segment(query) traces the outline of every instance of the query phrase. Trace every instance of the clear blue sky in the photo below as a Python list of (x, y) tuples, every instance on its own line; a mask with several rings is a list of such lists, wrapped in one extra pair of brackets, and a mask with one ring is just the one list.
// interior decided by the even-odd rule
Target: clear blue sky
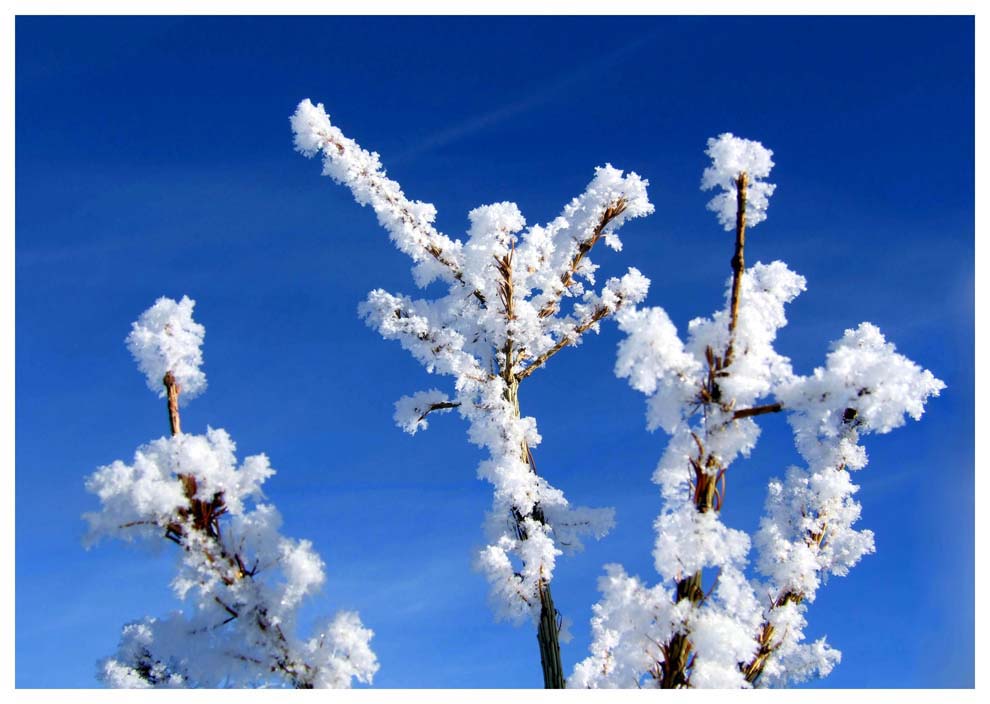
[[(372, 216), (292, 150), (288, 117), (301, 97), (321, 101), (346, 133), (377, 152), (410, 196), (437, 204), (440, 227), (453, 236), (466, 230), (468, 210), (482, 203), (516, 200), (530, 223), (549, 221), (605, 161), (648, 177), (657, 213), (623, 229), (624, 251), (595, 258), (610, 275), (634, 264), (653, 280), (649, 302), (664, 306), (680, 329), (720, 304), (732, 246), (698, 191), (706, 138), (727, 130), (762, 142), (776, 152), (769, 220), (751, 232), (747, 261), (782, 259), (808, 279), (808, 290), (790, 308), (778, 347), (802, 373), (822, 362), (828, 342), (865, 319), (877, 323), (900, 350), (949, 384), (920, 422), (867, 442), (871, 463), (860, 475), (863, 526), (875, 530), (878, 550), (844, 579), (832, 579), (809, 610), (808, 636), (826, 635), (845, 657), (824, 687), (969, 687), (973, 685), (974, 45), (973, 18), (198, 18), (19, 18), (16, 29), (16, 684), (20, 687), (95, 687), (95, 660), (114, 651), (123, 623), (176, 608), (167, 585), (175, 555), (164, 541), (158, 557), (108, 542), (84, 552), (82, 513), (97, 506), (82, 484), (92, 470), (167, 432), (166, 409), (145, 387), (122, 342), (131, 321), (160, 295), (193, 297), (207, 332), (205, 351), (209, 390), (184, 411), (183, 428), (225, 427), (245, 454), (265, 451), (278, 471), (266, 491), (285, 516), (285, 534), (312, 539), (327, 564), (328, 582), (307, 616), (354, 608), (375, 632), (380, 687), (541, 686), (534, 630), (492, 623), (483, 577), (470, 570), (491, 488), (474, 477), (479, 456), (456, 416), (439, 417), (425, 433), (409, 438), (391, 423), (394, 399), (447, 381), (430, 377), (397, 345), (383, 341), (356, 318), (356, 305), (372, 287), (415, 293), (406, 258), (393, 249)], [(563, 652), (567, 672), (587, 651), (590, 612), (603, 563), (618, 562), (654, 583), (651, 524), (661, 505), (649, 478), (666, 439), (644, 429), (644, 399), (611, 373), (619, 333), (608, 323), (600, 335), (563, 354), (530, 382), (522, 409), (539, 420), (538, 467), (577, 504), (616, 506), (618, 526), (609, 537), (559, 565), (553, 592), (575, 635)], [(752, 459), (733, 465), (723, 519), (737, 528), (755, 529), (767, 480), (797, 460), (784, 419), (770, 416)]]

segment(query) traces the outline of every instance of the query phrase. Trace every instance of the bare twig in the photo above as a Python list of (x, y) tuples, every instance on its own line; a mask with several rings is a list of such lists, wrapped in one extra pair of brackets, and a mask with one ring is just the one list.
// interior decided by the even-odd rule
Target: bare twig
[(748, 177), (746, 172), (741, 172), (736, 180), (737, 194), (736, 233), (735, 252), (731, 262), (733, 273), (733, 279), (730, 302), (729, 341), (724, 358), (723, 368), (731, 364), (734, 354), (734, 336), (738, 318), (738, 311), (742, 277), (745, 270), (744, 250), (745, 246), (746, 220), (746, 206)]
[(460, 406), (461, 402), (438, 402), (429, 405), (429, 407), (419, 416), (417, 420), (420, 421), (424, 420), (430, 413), (435, 411), (456, 408)]
[(731, 418), (734, 420), (766, 414), (779, 412), (783, 410), (783, 405), (779, 402), (745, 409), (735, 410)]
[(174, 436), (181, 434), (181, 426), (178, 408), (178, 399), (181, 389), (172, 372), (168, 370), (163, 379), (163, 383), (166, 389), (169, 420), (171, 435)]

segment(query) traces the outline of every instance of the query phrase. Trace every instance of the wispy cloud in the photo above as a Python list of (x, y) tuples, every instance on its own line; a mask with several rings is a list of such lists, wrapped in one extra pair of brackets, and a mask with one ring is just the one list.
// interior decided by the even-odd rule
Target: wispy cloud
[(659, 30), (652, 30), (624, 44), (620, 47), (549, 81), (517, 100), (448, 126), (413, 144), (388, 160), (393, 164), (412, 159), (440, 147), (445, 146), (490, 128), (495, 125), (527, 113), (564, 95), (572, 88), (584, 82), (607, 73), (621, 64), (655, 38)]

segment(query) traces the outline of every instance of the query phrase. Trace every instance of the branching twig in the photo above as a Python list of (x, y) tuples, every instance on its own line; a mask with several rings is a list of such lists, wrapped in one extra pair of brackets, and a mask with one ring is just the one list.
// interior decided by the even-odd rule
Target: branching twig
[[(226, 510), (222, 492), (215, 493), (210, 502), (195, 498), (198, 491), (195, 476), (187, 474), (178, 474), (189, 507), (178, 510), (180, 519), (191, 519), (189, 523), (173, 522), (167, 526), (165, 537), (187, 549), (186, 532), (189, 528), (204, 534), (220, 554), (215, 556), (208, 547), (204, 547), (203, 554), (209, 564), (217, 567), (221, 581), (228, 586), (243, 578), (253, 579), (254, 570), (245, 571), (243, 559), (238, 553), (230, 554), (224, 545), (220, 535), (218, 519)], [(285, 673), (296, 688), (311, 688), (311, 681), (297, 671), (298, 666), (290, 660), (288, 643), (280, 627), (270, 623), (265, 609), (258, 609), (257, 622), (261, 632), (275, 634), (273, 646), (283, 654), (278, 659), (278, 669)], [(178, 400), (181, 388), (170, 370), (164, 377), (163, 382), (166, 388), (170, 427), (173, 437), (181, 434), (181, 425), (178, 407)], [(223, 626), (239, 617), (239, 612), (215, 596), (216, 602), (231, 616), (217, 626)], [(304, 662), (301, 666), (305, 672), (311, 669)], [(218, 559), (226, 566), (229, 570), (218, 565)]]
[(565, 291), (569, 289), (573, 283), (573, 278), (582, 260), (602, 236), (609, 223), (625, 211), (627, 203), (623, 197), (619, 197), (604, 210), (598, 223), (588, 238), (580, 243), (577, 251), (565, 271), (561, 276), (561, 288), (554, 297), (547, 301), (538, 314), (541, 319), (554, 314), (557, 310), (561, 299)]
[(598, 322), (612, 313), (614, 309), (607, 306), (599, 306), (583, 321), (574, 328), (572, 333), (563, 337), (551, 348), (536, 358), (527, 366), (515, 374), (515, 379), (520, 381), (526, 378), (553, 356), (566, 347), (575, 343), (580, 336)]

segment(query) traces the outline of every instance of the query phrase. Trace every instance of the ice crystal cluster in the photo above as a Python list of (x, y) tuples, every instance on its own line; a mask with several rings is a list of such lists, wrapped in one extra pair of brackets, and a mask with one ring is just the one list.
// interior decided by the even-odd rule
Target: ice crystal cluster
[[(777, 331), (786, 324), (785, 306), (805, 289), (805, 280), (778, 261), (738, 270), (738, 310), (733, 316), (731, 279), (724, 308), (711, 317), (692, 320), (683, 341), (664, 310), (626, 305), (615, 316), (625, 337), (619, 346), (616, 373), (647, 396), (647, 427), (663, 429), (671, 437), (653, 476), (662, 497), (653, 554), (660, 582), (653, 587), (611, 564), (598, 584), (603, 597), (593, 608), (591, 654), (574, 668), (569, 687), (689, 686), (726, 688), (781, 685), (828, 673), (841, 656), (823, 640), (804, 642), (805, 610), (827, 575), (843, 575), (874, 547), (872, 532), (854, 527), (861, 514), (852, 473), (867, 464), (860, 438), (870, 433), (885, 433), (921, 415), (926, 401), (945, 385), (894, 350), (875, 326), (865, 322), (833, 343), (824, 365), (806, 376), (793, 373), (789, 359), (773, 349)], [(784, 478), (770, 481), (764, 516), (754, 539), (722, 522), (720, 510), (731, 463), (752, 451), (759, 436), (758, 416), (779, 412), (787, 414), (804, 466), (787, 468)], [(712, 163), (705, 171), (701, 187), (722, 189), (709, 205), (727, 230), (736, 227), (738, 178), (745, 171), (749, 187), (746, 220), (750, 227), (764, 220), (773, 185), (764, 182), (772, 166), (771, 152), (757, 143), (725, 134), (707, 144)], [(755, 577), (747, 574), (751, 552), (755, 547)]]
[(612, 525), (612, 510), (572, 507), (562, 493), (534, 471), (530, 450), (540, 442), (535, 420), (520, 413), (518, 384), (563, 349), (579, 343), (586, 332), (598, 330), (599, 321), (645, 299), (649, 281), (635, 269), (597, 285), (597, 267), (586, 255), (598, 241), (615, 250), (622, 248), (617, 230), (629, 220), (652, 213), (644, 179), (608, 165), (598, 168), (584, 192), (566, 205), (560, 215), (546, 224), (528, 225), (516, 204), (503, 201), (471, 210), (465, 240), (445, 236), (435, 226), (436, 209), (429, 203), (409, 200), (396, 182), (388, 178), (376, 153), (366, 151), (332, 125), (322, 105), (302, 101), (291, 118), (296, 150), (307, 156), (322, 155), (323, 173), (350, 189), (358, 204), (370, 205), (397, 248), (412, 258), (414, 280), (421, 288), (439, 280), (447, 293), (429, 300), (373, 290), (359, 309), (365, 321), (385, 338), (397, 341), (431, 373), (452, 378), (449, 392), (433, 389), (403, 398), (396, 405), (396, 423), (411, 434), (425, 427), (430, 412), (455, 409), (468, 422), (468, 439), (488, 452), (477, 473), (494, 486), (494, 500), (486, 522), (488, 542), (477, 559), (488, 580), (496, 615), (519, 622), (540, 616), (540, 592), (552, 579), (556, 559), (563, 551), (579, 549), (584, 535), (602, 536)]
[(765, 148), (758, 142), (738, 138), (730, 133), (725, 133), (716, 138), (708, 139), (706, 154), (711, 158), (711, 164), (703, 172), (701, 190), (721, 189), (708, 204), (708, 209), (716, 213), (719, 222), (727, 232), (736, 227), (737, 176), (745, 172), (749, 180), (746, 219), (750, 227), (765, 221), (769, 198), (777, 186), (762, 180), (768, 176), (773, 166), (772, 151)]
[(148, 387), (162, 398), (166, 395), (163, 378), (168, 371), (172, 372), (181, 388), (180, 401), (187, 401), (200, 394), (206, 388), (206, 377), (201, 369), (202, 361), (201, 349), (206, 329), (192, 319), (192, 313), (195, 302), (184, 295), (179, 302), (162, 296), (134, 322), (126, 343), (141, 372), (145, 374)]
[[(87, 514), (90, 544), (106, 537), (139, 542), (154, 547), (166, 538), (179, 545), (177, 570), (170, 586), (177, 597), (192, 607), (160, 618), (149, 617), (124, 627), (117, 654), (101, 662), (99, 676), (112, 687), (349, 687), (354, 679), (368, 683), (379, 666), (369, 644), (372, 634), (354, 612), (340, 612), (309, 639), (295, 635), (296, 614), (304, 599), (317, 591), (324, 582), (324, 564), (309, 541), (287, 538), (280, 534), (281, 516), (274, 506), (264, 501), (262, 484), (275, 473), (263, 453), (237, 461), (235, 443), (225, 430), (209, 428), (204, 435), (180, 433), (139, 446), (130, 463), (119, 460), (98, 469), (85, 485), (100, 500), (100, 510)], [(191, 318), (194, 302), (185, 297), (179, 302), (162, 297), (135, 322), (127, 344), (155, 392), (170, 370), (186, 395), (205, 388), (200, 349), (205, 329)]]

